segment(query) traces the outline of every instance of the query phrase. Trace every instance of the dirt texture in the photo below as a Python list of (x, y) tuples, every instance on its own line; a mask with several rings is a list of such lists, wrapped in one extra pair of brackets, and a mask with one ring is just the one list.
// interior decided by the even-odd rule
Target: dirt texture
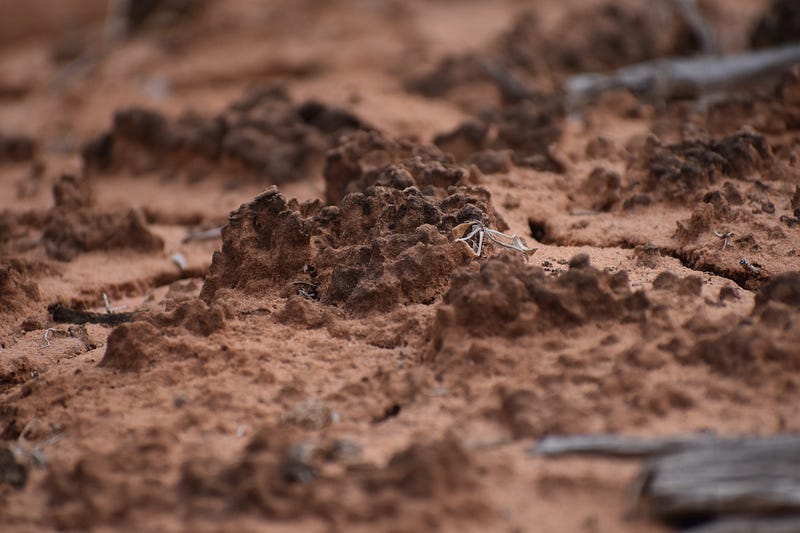
[[(550, 459), (526, 453), (535, 440), (551, 434), (619, 433), (639, 437), (705, 432), (764, 435), (800, 429), (792, 397), (800, 388), (800, 68), (719, 93), (664, 100), (615, 89), (582, 106), (566, 105), (563, 84), (571, 76), (699, 52), (703, 38), (673, 3), (636, 0), (367, 2), (167, 0), (134, 2), (34, 0), (8, 7), (0, 27), (0, 333), (0, 531), (667, 531), (672, 528), (629, 499), (637, 466), (605, 459)], [(724, 54), (782, 45), (797, 37), (793, 2), (703, 0), (697, 10)]]

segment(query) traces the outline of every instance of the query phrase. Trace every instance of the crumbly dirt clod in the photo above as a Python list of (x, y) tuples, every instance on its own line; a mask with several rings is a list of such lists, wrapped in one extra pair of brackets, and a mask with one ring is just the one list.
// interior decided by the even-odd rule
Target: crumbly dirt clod
[(250, 92), (213, 118), (189, 112), (174, 120), (156, 111), (139, 108), (131, 108), (116, 112), (111, 130), (85, 146), (83, 152), (85, 165), (91, 171), (107, 172), (127, 168), (142, 172), (166, 167), (202, 175), (210, 165), (240, 176), (277, 183), (296, 180), (305, 177), (319, 165), (325, 151), (342, 133), (363, 128), (363, 122), (351, 113), (310, 100), (302, 104), (293, 104), (283, 86), (271, 86)]
[(32, 278), (31, 269), (21, 260), (0, 261), (0, 313), (4, 326), (0, 328), (0, 334), (5, 335), (13, 328), (17, 327), (17, 323), (30, 309), (35, 303), (41, 301), (41, 295), (38, 285)]
[(591, 267), (588, 256), (576, 256), (571, 262), (569, 271), (554, 279), (546, 276), (542, 270), (525, 264), (520, 257), (505, 253), (484, 263), (479, 271), (463, 270), (455, 274), (450, 290), (445, 294), (442, 305), (447, 310), (439, 313), (434, 331), (437, 338), (447, 334), (448, 329), (455, 328), (476, 337), (495, 336), (520, 336), (555, 327), (579, 326), (591, 321), (618, 320), (624, 322), (637, 319), (648, 306), (648, 301), (644, 293), (631, 291), (625, 272), (609, 274)]
[(435, 188), (447, 190), (450, 186), (467, 185), (470, 177), (467, 170), (453, 165), (453, 160), (435, 147), (404, 140), (395, 140), (377, 131), (360, 131), (344, 140), (339, 146), (329, 152), (326, 158), (324, 173), (326, 189), (326, 199), (329, 204), (339, 204), (349, 192), (364, 192), (368, 187), (376, 185), (402, 190), (413, 185), (429, 196)]
[(144, 216), (141, 211), (134, 209), (119, 211), (102, 210), (93, 206), (91, 189), (88, 183), (71, 175), (65, 175), (54, 185), (53, 192), (55, 207), (50, 213), (42, 235), (46, 252), (50, 257), (62, 261), (69, 261), (80, 253), (96, 250), (112, 250), (126, 248), (142, 252), (160, 251), (164, 245), (163, 240), (148, 229)]
[(142, 213), (134, 209), (123, 213), (99, 213), (90, 209), (80, 209), (72, 211), (55, 211), (51, 220), (44, 229), (43, 238), (48, 255), (61, 261), (69, 261), (82, 252), (97, 250), (110, 250), (126, 248), (142, 252), (160, 251), (163, 247), (163, 240), (148, 230)]
[[(771, 302), (760, 307), (751, 319), (739, 321), (722, 334), (698, 341), (688, 354), (688, 360), (706, 363), (713, 371), (729, 376), (735, 377), (752, 384), (762, 384), (779, 378), (787, 372), (796, 372), (800, 365), (800, 351), (798, 347), (800, 336), (794, 326), (798, 319), (797, 311), (784, 304)], [(793, 378), (786, 376), (785, 386), (793, 389), (797, 384)]]
[[(453, 242), (452, 229), (459, 224), (473, 220), (481, 220), (490, 227), (504, 229), (505, 225), (495, 212), (488, 191), (467, 185), (465, 170), (450, 163), (434, 149), (396, 142), (374, 132), (360, 133), (329, 155), (326, 170), (330, 198), (349, 190), (337, 205), (324, 206), (318, 202), (299, 203), (287, 200), (275, 189), (268, 190), (230, 216), (229, 223), (223, 230), (223, 249), (215, 256), (200, 297), (211, 302), (217, 290), (232, 288), (254, 293), (272, 290), (298, 294), (313, 292), (323, 304), (344, 306), (348, 310), (363, 313), (371, 310), (388, 311), (398, 304), (431, 303), (447, 289), (452, 270), (470, 261), (465, 246)], [(377, 168), (363, 168), (361, 161), (372, 163)]]
[(706, 189), (724, 177), (745, 180), (755, 171), (767, 168), (773, 163), (773, 152), (767, 140), (761, 135), (747, 131), (743, 131), (720, 139), (692, 140), (665, 146), (653, 137), (648, 139), (640, 161), (644, 161), (645, 173), (643, 189), (646, 193), (655, 195), (666, 200), (698, 200)]
[(165, 358), (172, 360), (200, 356), (202, 351), (204, 357), (207, 353), (202, 344), (198, 346), (196, 337), (207, 337), (225, 326), (225, 310), (217, 305), (210, 307), (198, 299), (192, 299), (179, 304), (170, 311), (159, 313), (143, 313), (133, 322), (121, 324), (112, 330), (108, 337), (105, 353), (99, 364), (101, 366), (123, 371), (141, 371)]
[[(384, 467), (358, 461), (359, 449), (347, 441), (335, 440), (316, 442), (291, 440), (292, 431), (264, 428), (252, 439), (239, 459), (230, 466), (221, 465), (218, 460), (202, 458), (184, 463), (180, 487), (189, 497), (226, 501), (237, 510), (254, 511), (267, 518), (286, 520), (314, 516), (336, 523), (346, 520), (375, 523), (395, 519), (400, 511), (398, 504), (404, 497), (418, 502), (427, 515), (432, 513), (468, 512), (473, 518), (486, 514), (485, 506), (479, 505), (470, 509), (465, 505), (463, 494), (479, 487), (470, 456), (457, 442), (448, 439), (422, 444), (414, 444), (392, 456)], [(419, 517), (420, 526), (433, 516)]]
[(514, 24), (480, 51), (458, 55), (446, 55), (433, 70), (410, 78), (406, 84), (408, 89), (430, 97), (449, 97), (471, 107), (474, 103), (470, 92), (465, 87), (489, 84), (491, 79), (490, 65), (500, 65), (515, 77), (527, 84), (527, 97), (548, 91), (554, 77), (562, 78), (570, 73), (606, 71), (653, 58), (674, 55), (687, 55), (698, 50), (699, 42), (682, 19), (669, 9), (659, 9), (642, 3), (611, 1), (576, 7), (554, 24), (544, 24), (538, 10), (525, 11), (516, 16)]
[(0, 133), (0, 164), (5, 163), (17, 163), (30, 161), (35, 158), (39, 150), (39, 146), (35, 139), (22, 135), (9, 135)]
[(512, 164), (542, 171), (561, 172), (565, 170), (563, 162), (553, 155), (550, 149), (552, 144), (558, 141), (562, 133), (563, 111), (557, 101), (532, 102), (524, 101), (496, 112), (488, 114), (481, 122), (467, 121), (452, 131), (438, 135), (434, 141), (441, 149), (452, 154), (459, 161), (474, 163), (485, 173), (494, 173), (509, 169), (510, 165), (504, 161), (502, 154), (508, 150)]
[(773, 0), (769, 9), (754, 28), (750, 38), (751, 45), (755, 48), (762, 48), (796, 42), (800, 39), (800, 6), (792, 0)]

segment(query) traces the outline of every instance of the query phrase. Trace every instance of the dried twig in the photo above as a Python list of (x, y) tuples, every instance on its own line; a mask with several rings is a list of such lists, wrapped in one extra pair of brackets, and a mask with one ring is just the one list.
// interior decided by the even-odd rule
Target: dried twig
[(579, 74), (568, 79), (564, 86), (569, 109), (577, 109), (607, 91), (625, 89), (652, 100), (659, 101), (688, 94), (704, 95), (720, 91), (735, 89), (750, 83), (764, 83), (769, 77), (777, 77), (789, 67), (800, 62), (800, 45), (794, 44), (726, 56), (705, 55), (693, 58), (681, 58), (659, 59), (640, 63), (619, 69), (609, 74), (591, 73)]
[(739, 261), (740, 265), (741, 265), (749, 271), (756, 276), (759, 276), (761, 272), (761, 266), (753, 263), (752, 263), (747, 259), (745, 257), (741, 257)]
[(198, 231), (190, 233), (183, 238), (181, 242), (184, 244), (193, 241), (207, 240), (216, 239), (221, 236), (221, 227)]
[(703, 53), (710, 54), (718, 53), (720, 50), (716, 39), (705, 19), (700, 12), (696, 0), (670, 0), (675, 9), (691, 30), (694, 35), (699, 41), (700, 49)]
[(103, 292), (102, 295), (103, 298), (106, 311), (107, 315), (112, 313), (112, 308), (110, 302), (110, 300), (106, 292)]
[(171, 260), (182, 272), (186, 270), (187, 266), (187, 262), (185, 256), (179, 252), (171, 255), (170, 258)]
[(293, 281), (292, 283), (301, 287), (297, 290), (297, 294), (307, 299), (315, 301), (319, 300), (318, 288), (318, 284), (310, 282), (302, 281)]
[(529, 249), (518, 235), (507, 235), (498, 231), (489, 228), (479, 220), (475, 220), (458, 225), (453, 229), (453, 233), (456, 237), (455, 242), (463, 242), (467, 244), (472, 254), (476, 257), (480, 257), (483, 249), (485, 239), (495, 244), (505, 248), (515, 250), (523, 254), (526, 259), (536, 252), (538, 248)]
[(506, 67), (500, 63), (486, 60), (482, 62), (482, 66), (487, 75), (495, 82), (499, 89), (504, 100), (511, 103), (529, 99), (533, 96), (533, 92), (527, 87), (523, 81), (518, 78)]
[(44, 334), (44, 338), (45, 344), (41, 346), (40, 345), (40, 349), (47, 348), (51, 346), (50, 337), (51, 337), (54, 330), (53, 328), (47, 328)]
[(138, 314), (137, 312), (123, 313), (95, 313), (70, 309), (60, 304), (55, 304), (47, 308), (54, 322), (80, 324), (91, 323), (98, 324), (117, 325), (126, 322), (132, 321)]
[(730, 239), (734, 236), (734, 232), (718, 232), (713, 228), (712, 231), (716, 237), (722, 239), (722, 246), (721, 251), (724, 251), (728, 247), (730, 243)]
[(527, 451), (531, 454), (551, 456), (571, 455), (576, 454), (626, 458), (650, 457), (669, 453), (711, 442), (716, 438), (712, 435), (705, 435), (701, 434), (673, 437), (650, 439), (646, 439), (616, 435), (551, 436), (545, 437)]

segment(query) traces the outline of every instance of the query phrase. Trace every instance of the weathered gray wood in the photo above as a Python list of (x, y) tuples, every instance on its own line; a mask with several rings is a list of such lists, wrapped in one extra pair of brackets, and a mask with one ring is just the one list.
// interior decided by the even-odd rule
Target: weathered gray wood
[(800, 435), (787, 434), (768, 437), (719, 438), (711, 435), (694, 435), (669, 438), (642, 439), (611, 435), (546, 437), (528, 452), (540, 455), (555, 456), (577, 454), (624, 458), (644, 457), (648, 460), (634, 487), (641, 507), (653, 517), (675, 525), (704, 519), (709, 522), (686, 531), (693, 533), (746, 532), (781, 533), (800, 532)]
[(649, 439), (606, 434), (605, 435), (549, 436), (542, 439), (533, 447), (529, 449), (529, 453), (533, 454), (553, 456), (575, 454), (625, 458), (638, 458), (673, 453), (688, 448), (717, 441), (713, 435), (705, 434)]
[(800, 437), (792, 435), (759, 439), (721, 439), (651, 459), (645, 468), (643, 475), (642, 498), (647, 501), (650, 512), (656, 516), (671, 520), (694, 515), (753, 515), (791, 512), (800, 514)]
[(800, 532), (800, 518), (791, 517), (774, 519), (766, 518), (755, 518), (723, 519), (699, 526), (686, 529), (682, 533), (796, 533)]
[(751, 83), (762, 84), (771, 77), (777, 77), (791, 66), (800, 62), (800, 45), (794, 44), (733, 55), (723, 56), (710, 55), (688, 58), (659, 59), (640, 63), (619, 69), (609, 74), (588, 73), (571, 76), (564, 85), (568, 107), (575, 109), (589, 102), (604, 92), (619, 89), (627, 89), (640, 96), (655, 100), (662, 100), (689, 94), (699, 96), (732, 90)]

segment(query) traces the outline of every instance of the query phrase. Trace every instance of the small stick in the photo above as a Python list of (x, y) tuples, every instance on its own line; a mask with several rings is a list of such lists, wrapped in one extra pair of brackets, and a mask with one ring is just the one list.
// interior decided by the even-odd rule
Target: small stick
[(45, 345), (40, 346), (40, 349), (51, 347), (50, 338), (55, 329), (51, 328), (47, 328), (44, 335)]
[(696, 0), (672, 0), (671, 2), (678, 13), (690, 28), (692, 32), (699, 42), (701, 51), (707, 54), (719, 53), (719, 46), (713, 34), (706, 21), (700, 12)]
[(182, 271), (185, 271), (187, 267), (187, 263), (186, 259), (184, 255), (180, 253), (174, 253), (170, 258), (175, 265)]
[(740, 257), (739, 263), (753, 274), (759, 277), (761, 270), (760, 266), (752, 263), (744, 257)]
[(482, 66), (487, 75), (496, 83), (504, 100), (510, 103), (514, 103), (532, 98), (533, 93), (529, 88), (508, 69), (500, 63), (488, 61), (483, 61)]
[(218, 226), (217, 228), (213, 228), (190, 233), (181, 240), (183, 244), (193, 241), (208, 240), (215, 239), (220, 237), (222, 228)]
[(48, 308), (52, 319), (56, 322), (63, 323), (83, 324), (88, 323), (113, 325), (117, 325), (126, 322), (132, 321), (138, 314), (137, 312), (123, 313), (95, 313), (70, 309), (60, 304), (55, 304)]
[(768, 77), (777, 77), (790, 67), (800, 61), (800, 45), (794, 44), (726, 56), (708, 55), (691, 58), (656, 59), (621, 68), (609, 74), (585, 73), (570, 77), (563, 86), (570, 109), (576, 109), (591, 101), (604, 92), (622, 89), (626, 89), (638, 95), (659, 101), (690, 93), (702, 95), (724, 90), (729, 90), (754, 82), (762, 84)]
[(20, 443), (24, 440), (26, 440), (27, 433), (31, 430), (34, 425), (38, 424), (38, 418), (33, 418), (25, 424), (17, 439), (17, 442)]
[(706, 434), (650, 439), (605, 434), (607, 435), (560, 436), (549, 436), (542, 439), (534, 446), (528, 449), (528, 453), (532, 455), (558, 456), (579, 454), (623, 458), (635, 458), (648, 457), (667, 454), (714, 442), (715, 436), (710, 434)]
[(293, 281), (292, 284), (297, 285), (308, 287), (308, 291), (304, 288), (299, 288), (297, 294), (307, 299), (315, 301), (319, 300), (318, 288), (318, 284), (313, 282), (299, 281)]
[(123, 309), (128, 306), (126, 306), (112, 307), (108, 296), (107, 293), (103, 292), (102, 295), (103, 298), (106, 311), (107, 314), (111, 314), (115, 311)]
[(722, 239), (722, 246), (721, 251), (725, 251), (728, 246), (730, 242), (730, 239), (734, 236), (734, 232), (718, 232), (712, 228), (712, 231), (716, 237)]
[(538, 250), (538, 248), (531, 249), (527, 247), (519, 236), (515, 235), (507, 235), (496, 230), (491, 229), (478, 220), (462, 223), (452, 229), (453, 233), (456, 237), (455, 242), (463, 242), (467, 244), (472, 254), (476, 257), (480, 257), (483, 249), (484, 238), (486, 238), (491, 242), (502, 247), (518, 251), (523, 254), (526, 260)]

